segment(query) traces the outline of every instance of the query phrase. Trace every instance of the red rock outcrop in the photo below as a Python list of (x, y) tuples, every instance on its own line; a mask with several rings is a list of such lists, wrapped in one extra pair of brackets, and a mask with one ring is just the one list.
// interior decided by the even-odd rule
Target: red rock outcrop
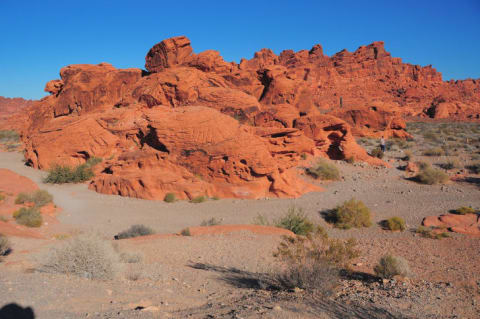
[(465, 234), (477, 237), (480, 237), (480, 214), (468, 214), (464, 215), (450, 214), (444, 214), (446, 215), (435, 216), (431, 216), (424, 218), (422, 224), (427, 227), (435, 227), (444, 228), (454, 232)]
[(18, 117), (15, 115), (21, 114), (22, 111), (33, 104), (33, 100), (26, 100), (22, 98), (7, 98), (0, 96), (0, 130), (5, 129), (18, 129), (22, 128), (23, 122), (18, 120)]
[(355, 142), (354, 135), (406, 137), (404, 116), (476, 118), (480, 109), (478, 80), (443, 82), (440, 74), (430, 67), (420, 67), (402, 63), (399, 58), (392, 58), (380, 42), (361, 47), (353, 53), (344, 50), (331, 57), (324, 55), (321, 45), (316, 45), (309, 51), (284, 51), (278, 56), (269, 49), (261, 49), (251, 60), (242, 59), (240, 64), (225, 62), (218, 52), (210, 50), (195, 55), (186, 36), (163, 40), (148, 52), (145, 66), (148, 72), (137, 69), (116, 69), (109, 64), (67, 66), (60, 71), (61, 79), (50, 81), (44, 89), (52, 94), (38, 102), (26, 112), (22, 134), (28, 163), (43, 170), (54, 164), (79, 164), (94, 156), (105, 159), (90, 187), (100, 192), (152, 199), (162, 199), (167, 192), (175, 192), (179, 198), (190, 198), (200, 195), (227, 197), (258, 198), (273, 196), (292, 197), (317, 189), (297, 177), (296, 167), (304, 154), (340, 159), (349, 158), (383, 166), (383, 161), (371, 157)]

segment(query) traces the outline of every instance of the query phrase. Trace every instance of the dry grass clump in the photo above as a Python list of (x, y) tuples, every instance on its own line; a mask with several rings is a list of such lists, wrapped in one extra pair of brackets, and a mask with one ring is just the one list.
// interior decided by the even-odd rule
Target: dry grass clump
[(23, 207), (13, 213), (13, 216), (17, 223), (28, 227), (40, 227), (43, 223), (43, 219), (41, 214), (37, 208), (35, 207)]
[(371, 210), (361, 201), (353, 198), (348, 201), (346, 201), (341, 205), (338, 206), (329, 213), (326, 219), (334, 224), (336, 228), (349, 229), (353, 227), (358, 228), (365, 227), (369, 227), (372, 225), (371, 216)]
[(356, 248), (356, 244), (355, 240), (351, 239), (344, 241), (328, 238), (327, 234), (323, 228), (317, 227), (314, 232), (309, 233), (305, 236), (294, 236), (296, 237), (285, 236), (274, 254), (282, 263), (283, 268), (274, 273), (274, 277), (280, 288), (292, 289), (296, 287), (304, 289), (314, 290), (328, 295), (338, 283), (340, 269), (348, 268), (351, 261), (359, 256), (359, 252)]
[(376, 157), (380, 159), (382, 159), (384, 157), (384, 153), (381, 149), (380, 147), (376, 147), (378, 148), (374, 148), (370, 153), (370, 154), (372, 157)]
[(4, 200), (6, 197), (0, 190), (0, 202)]
[(150, 235), (155, 233), (152, 229), (144, 225), (138, 224), (136, 225), (132, 225), (129, 229), (125, 230), (114, 236), (115, 239), (123, 239), (136, 237)]
[(431, 227), (419, 226), (414, 232), (422, 236), (423, 237), (433, 239), (439, 239), (446, 238), (451, 237), (445, 229), (443, 229), (435, 227)]
[(384, 228), (385, 228), (392, 231), (404, 231), (406, 228), (405, 220), (403, 218), (395, 216), (384, 221), (383, 224)]
[(177, 200), (175, 194), (173, 193), (167, 193), (164, 198), (164, 201), (168, 203), (171, 203), (176, 201)]
[(180, 234), (183, 236), (191, 236), (190, 228), (185, 228), (181, 230)]
[(480, 174), (480, 162), (475, 162), (470, 164), (466, 167), (471, 173), (477, 174)]
[(307, 173), (316, 179), (327, 180), (339, 180), (340, 178), (340, 174), (338, 168), (334, 165), (322, 159), (318, 161), (316, 165), (313, 167), (305, 169)]
[(205, 196), (198, 196), (193, 198), (189, 201), (192, 203), (202, 203), (206, 201), (207, 201), (208, 198)]
[(211, 226), (220, 225), (222, 223), (223, 219), (217, 219), (214, 217), (211, 218), (207, 220), (203, 220), (200, 225), (201, 226)]
[(37, 191), (30, 193), (19, 193), (16, 198), (15, 200), (15, 204), (17, 204), (34, 203), (35, 207), (39, 208), (44, 206), (53, 201), (53, 196), (45, 190), (37, 190)]
[(425, 150), (423, 153), (423, 155), (428, 156), (441, 156), (445, 154), (445, 152), (442, 148), (436, 147), (438, 148), (433, 148)]
[(314, 230), (314, 225), (308, 218), (305, 214), (303, 208), (293, 206), (288, 209), (288, 211), (286, 215), (275, 222), (275, 226), (281, 228), (287, 229), (298, 235), (306, 235)]
[(19, 135), (16, 131), (10, 130), (0, 130), (0, 141), (1, 143), (12, 142), (17, 142), (20, 140), (20, 136)]
[(410, 269), (408, 263), (404, 258), (390, 255), (385, 255), (380, 259), (378, 264), (374, 268), (375, 274), (381, 278), (390, 279), (397, 275), (405, 277), (410, 274)]
[(438, 184), (442, 184), (448, 181), (450, 176), (441, 170), (430, 167), (427, 167), (423, 169), (420, 169), (419, 173), (415, 176), (415, 180), (420, 183), (423, 184), (431, 185)]
[(94, 177), (94, 174), (91, 168), (96, 165), (102, 161), (102, 158), (92, 157), (86, 161), (86, 163), (73, 167), (62, 165), (56, 165), (52, 167), (49, 171), (47, 176), (44, 180), (45, 183), (63, 184), (64, 183), (79, 183), (84, 182)]
[(8, 254), (11, 250), (11, 246), (10, 242), (7, 237), (0, 233), (0, 260), (1, 262), (2, 257)]
[(452, 213), (458, 214), (460, 215), (473, 214), (477, 213), (477, 210), (471, 207), (470, 207), (463, 206), (451, 211), (453, 212)]
[(46, 272), (68, 274), (91, 279), (100, 279), (102, 280), (113, 279), (120, 269), (118, 253), (115, 250), (110, 242), (103, 239), (96, 235), (88, 234), (84, 234), (62, 242), (60, 246), (51, 248), (45, 257), (40, 269)]
[(458, 160), (459, 159), (451, 159), (445, 162), (446, 163), (441, 163), (439, 166), (444, 169), (447, 170), (448, 170), (456, 168), (460, 168), (461, 166)]

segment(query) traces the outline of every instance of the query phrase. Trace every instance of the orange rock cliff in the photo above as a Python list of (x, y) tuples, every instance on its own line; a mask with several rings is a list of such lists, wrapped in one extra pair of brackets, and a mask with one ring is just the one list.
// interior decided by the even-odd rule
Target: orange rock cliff
[(319, 189), (297, 177), (297, 168), (304, 154), (340, 159), (351, 158), (381, 166), (382, 161), (371, 157), (356, 143), (353, 135), (406, 137), (404, 116), (467, 119), (478, 119), (480, 114), (480, 80), (444, 82), (432, 66), (422, 67), (402, 63), (399, 58), (392, 58), (380, 42), (361, 47), (353, 53), (344, 50), (331, 57), (324, 55), (320, 44), (307, 51), (284, 51), (278, 56), (266, 48), (257, 52), (251, 60), (242, 59), (239, 64), (224, 61), (217, 51), (210, 50), (194, 54), (188, 38), (182, 36), (165, 40), (152, 47), (146, 57), (146, 71), (139, 69), (117, 69), (106, 63), (95, 65), (73, 65), (61, 68), (60, 79), (48, 82), (45, 89), (51, 95), (37, 102), (24, 113), (22, 134), (27, 162), (37, 168), (46, 169), (55, 164), (79, 164), (94, 156), (104, 158), (99, 171), (89, 187), (103, 193), (150, 199), (163, 199), (166, 193), (173, 192), (180, 198), (190, 198), (200, 195), (246, 198), (281, 197), (294, 197)]

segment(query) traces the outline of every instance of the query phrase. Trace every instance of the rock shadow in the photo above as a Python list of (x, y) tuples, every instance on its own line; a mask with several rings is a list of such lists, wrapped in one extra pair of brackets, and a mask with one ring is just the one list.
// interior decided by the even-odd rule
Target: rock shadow
[(32, 308), (30, 307), (26, 307), (24, 308), (15, 303), (11, 303), (3, 306), (0, 310), (0, 318), (3, 319), (33, 319), (35, 318), (35, 314)]

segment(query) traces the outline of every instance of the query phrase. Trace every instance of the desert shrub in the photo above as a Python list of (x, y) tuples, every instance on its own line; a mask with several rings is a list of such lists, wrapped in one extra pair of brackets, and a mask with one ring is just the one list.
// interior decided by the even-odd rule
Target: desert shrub
[(385, 220), (384, 225), (386, 229), (393, 231), (404, 231), (406, 227), (405, 221), (403, 218), (395, 216), (389, 219)]
[(370, 153), (370, 154), (372, 157), (376, 157), (380, 159), (382, 159), (384, 157), (384, 153), (381, 149), (380, 147), (376, 147), (378, 148), (374, 148)]
[(423, 155), (428, 156), (440, 156), (444, 155), (445, 151), (441, 148), (430, 148), (432, 149), (428, 149), (423, 152)]
[(9, 219), (5, 216), (4, 215), (0, 215), (0, 221), (4, 222), (8, 222)]
[(181, 230), (180, 234), (183, 236), (191, 236), (191, 233), (189, 228), (185, 228)]
[(359, 252), (356, 248), (356, 244), (355, 240), (351, 239), (344, 241), (333, 239), (329, 239), (324, 229), (318, 226), (314, 231), (309, 233), (305, 236), (294, 236), (296, 237), (285, 236), (274, 254), (282, 263), (283, 267), (275, 273), (275, 277), (280, 287), (289, 289), (297, 287), (304, 289), (313, 289), (328, 294), (338, 284), (339, 276), (339, 271), (344, 268), (348, 268), (351, 261), (359, 256)]
[(154, 231), (150, 228), (146, 226), (138, 224), (137, 225), (133, 225), (128, 229), (119, 233), (119, 234), (115, 235), (115, 239), (123, 239), (136, 237), (149, 235), (154, 234)]
[(20, 136), (19, 135), (16, 131), (10, 130), (0, 130), (0, 142), (4, 143), (5, 142), (17, 142), (20, 140)]
[(214, 217), (211, 218), (207, 220), (203, 220), (200, 225), (201, 226), (211, 226), (220, 225), (222, 223), (222, 219), (217, 219)]
[(474, 162), (476, 163), (472, 163), (466, 167), (470, 172), (476, 174), (480, 174), (480, 162)]
[(477, 210), (471, 207), (462, 206), (452, 211), (453, 213), (461, 215), (471, 214), (475, 214), (477, 211)]
[(10, 242), (7, 237), (2, 234), (0, 234), (0, 261), (2, 257), (8, 254), (11, 250), (11, 246)]
[(205, 196), (198, 196), (193, 198), (192, 198), (190, 202), (193, 203), (202, 203), (206, 201), (207, 201), (207, 197)]
[(308, 168), (307, 168), (306, 172), (310, 175), (316, 179), (327, 180), (337, 180), (340, 178), (340, 174), (338, 168), (334, 165), (329, 163), (325, 160), (321, 160), (317, 162), (317, 163), (314, 167)]
[(349, 229), (353, 227), (358, 228), (365, 227), (369, 227), (372, 225), (370, 209), (361, 201), (360, 201), (353, 198), (348, 201), (346, 201), (341, 205), (338, 206), (330, 212), (329, 217), (329, 221), (333, 222), (336, 227), (344, 229)]
[(176, 201), (176, 197), (174, 193), (167, 193), (164, 198), (164, 201), (168, 203), (171, 203)]
[(426, 167), (428, 168), (421, 169), (417, 175), (415, 176), (415, 180), (420, 183), (429, 185), (440, 184), (447, 182), (449, 178), (448, 174), (447, 174), (441, 170), (430, 167)]
[(124, 252), (120, 254), (119, 257), (120, 262), (125, 263), (139, 263), (143, 260), (144, 256), (143, 255), (139, 253)]
[(392, 278), (397, 275), (405, 277), (409, 275), (410, 271), (408, 263), (404, 258), (390, 255), (385, 255), (380, 259), (378, 264), (374, 268), (375, 274), (382, 278), (388, 279)]
[(415, 163), (418, 165), (418, 166), (420, 170), (422, 170), (430, 167), (431, 166), (430, 163), (429, 163), (425, 161), (419, 161)]
[(17, 196), (15, 200), (15, 204), (17, 204), (34, 203), (36, 207), (42, 207), (49, 203), (53, 201), (53, 196), (45, 190), (38, 190), (32, 193), (19, 193)]
[(413, 231), (425, 238), (438, 239), (446, 238), (450, 237), (450, 236), (446, 230), (441, 228), (435, 227), (431, 227), (419, 226)]
[(84, 182), (92, 178), (94, 174), (90, 166), (86, 164), (82, 164), (72, 168), (73, 167), (68, 166), (56, 165), (51, 168), (48, 172), (47, 176), (44, 180), (45, 183), (52, 183), (56, 184), (71, 183), (79, 183)]
[(441, 163), (439, 166), (444, 169), (448, 170), (456, 168), (460, 168), (460, 164), (458, 160), (456, 159), (452, 159), (445, 162), (446, 163)]
[(413, 157), (413, 153), (410, 151), (405, 151), (404, 154), (403, 160), (408, 161), (410, 161)]
[(305, 214), (302, 208), (293, 206), (288, 209), (287, 214), (275, 222), (275, 226), (287, 229), (298, 235), (306, 235), (314, 230), (314, 225), (308, 218)]
[(44, 258), (42, 263), (41, 270), (48, 272), (55, 273), (71, 274), (81, 277), (92, 279), (113, 279), (119, 270), (119, 257), (117, 253), (110, 242), (103, 239), (98, 236), (89, 234), (84, 234), (65, 241), (58, 247), (53, 247)]
[(43, 221), (42, 216), (39, 211), (36, 207), (23, 207), (13, 213), (13, 216), (17, 223), (28, 227), (39, 227), (42, 225)]
[(270, 226), (272, 224), (269, 219), (265, 216), (259, 213), (253, 220), (252, 223), (256, 225)]
[(211, 197), (211, 199), (217, 201), (215, 200), (220, 200), (220, 197), (215, 195), (216, 196)]
[(0, 194), (0, 202), (4, 200), (6, 197), (1, 191)]
[(98, 157), (93, 157), (89, 158), (86, 162), (85, 165), (90, 168), (102, 162), (103, 160), (102, 158)]
[(351, 156), (347, 158), (346, 157), (345, 161), (350, 164), (354, 164), (355, 162), (355, 158), (352, 156)]

